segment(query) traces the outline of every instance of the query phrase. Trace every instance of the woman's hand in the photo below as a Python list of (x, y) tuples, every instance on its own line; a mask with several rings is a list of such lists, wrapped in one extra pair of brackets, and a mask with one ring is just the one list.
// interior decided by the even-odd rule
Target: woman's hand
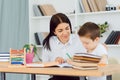
[(64, 63), (64, 59), (61, 57), (57, 57), (55, 60), (55, 61), (60, 63), (60, 64)]

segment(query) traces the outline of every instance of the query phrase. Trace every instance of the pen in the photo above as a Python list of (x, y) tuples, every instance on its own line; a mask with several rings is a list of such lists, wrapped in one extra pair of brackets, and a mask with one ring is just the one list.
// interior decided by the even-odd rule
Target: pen
[(66, 55), (70, 58), (68, 59), (72, 59), (72, 58), (67, 52)]

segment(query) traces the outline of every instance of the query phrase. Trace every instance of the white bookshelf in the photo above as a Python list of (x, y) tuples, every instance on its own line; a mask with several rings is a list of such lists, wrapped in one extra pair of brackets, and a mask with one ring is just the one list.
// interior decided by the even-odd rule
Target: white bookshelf
[[(35, 44), (34, 35), (35, 32), (49, 32), (49, 23), (51, 16), (34, 16), (33, 11), (33, 7), (32, 9), (33, 4), (44, 4), (48, 3), (52, 4), (55, 8), (57, 12), (61, 12), (66, 14), (69, 18), (71, 22), (73, 30), (76, 31), (78, 29), (79, 25), (81, 25), (86, 22), (89, 21), (90, 21), (100, 24), (100, 23), (104, 23), (106, 20), (110, 26), (109, 27), (108, 31), (103, 34), (105, 35), (101, 38), (101, 42), (104, 42), (112, 30), (120, 30), (120, 10), (112, 11), (106, 11), (94, 12), (80, 13), (79, 7), (78, 0), (29, 0), (29, 43), (31, 43)], [(118, 61), (120, 64), (120, 59), (117, 57), (120, 56), (119, 52), (120, 46), (120, 45), (107, 45), (108, 49), (108, 51), (109, 55), (115, 57)], [(120, 5), (120, 0), (107, 0), (109, 4), (118, 5)], [(41, 51), (42, 46), (38, 46), (40, 45), (36, 46), (41, 50), (38, 51)], [(74, 11), (75, 9), (75, 13), (69, 14)], [(115, 80), (117, 80), (116, 78)]]

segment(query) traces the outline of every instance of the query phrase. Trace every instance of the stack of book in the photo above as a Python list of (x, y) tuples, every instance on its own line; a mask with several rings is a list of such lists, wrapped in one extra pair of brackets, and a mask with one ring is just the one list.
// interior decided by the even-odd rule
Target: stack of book
[(0, 62), (4, 62), (9, 61), (10, 56), (9, 52), (0, 52)]
[(90, 69), (98, 69), (98, 63), (100, 62), (101, 58), (101, 56), (91, 54), (85, 53), (77, 53), (73, 56), (73, 60), (68, 63), (74, 66), (73, 67), (73, 68), (85, 70)]

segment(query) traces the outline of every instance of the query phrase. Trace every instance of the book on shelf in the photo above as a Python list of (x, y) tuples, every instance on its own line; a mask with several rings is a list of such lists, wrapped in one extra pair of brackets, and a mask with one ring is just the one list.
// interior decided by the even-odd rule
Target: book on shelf
[(81, 14), (83, 12), (94, 12), (101, 11), (105, 11), (106, 6), (107, 4), (107, 0), (79, 0), (80, 10)]
[(105, 11), (105, 8), (107, 4), (107, 0), (94, 0), (97, 6), (99, 11)]
[(111, 44), (117, 44), (117, 40), (118, 42), (117, 38), (119, 35), (120, 31), (115, 31), (115, 34), (111, 42)]
[(97, 12), (98, 10), (97, 3), (96, 5), (95, 0), (88, 0), (88, 3), (91, 10), (91, 12)]
[(118, 34), (114, 43), (115, 44), (120, 44), (120, 31), (118, 31), (117, 34)]
[(85, 10), (82, 3), (82, 0), (79, 0), (79, 7), (80, 5), (79, 9), (80, 7), (80, 12), (83, 13), (85, 12)]
[(48, 34), (47, 32), (36, 32), (35, 35), (35, 40), (37, 45), (42, 45), (43, 41)]
[(46, 16), (50, 16), (56, 13), (56, 11), (53, 5), (51, 4), (43, 4), (41, 5), (40, 3), (39, 7), (44, 15)]
[(41, 45), (41, 44), (37, 31), (35, 34), (34, 32), (35, 41), (37, 45)]
[(111, 32), (105, 41), (106, 44), (118, 44), (119, 39), (120, 35), (120, 31), (111, 31)]
[(41, 9), (40, 6), (41, 5), (37, 5), (38, 8), (42, 16), (44, 16), (44, 14)]
[(110, 40), (111, 40), (114, 34), (114, 33), (113, 29), (105, 41), (106, 44), (110, 44)]
[(118, 44), (120, 45), (120, 36), (117, 43)]
[(83, 0), (81, 1), (85, 10), (85, 12), (91, 12), (89, 5), (87, 0)]
[(94, 12), (94, 10), (91, 0), (87, 0), (88, 4), (89, 7), (91, 12)]
[(42, 16), (43, 15), (38, 7), (37, 3), (36, 5), (35, 3), (33, 6), (33, 11), (35, 16)]

